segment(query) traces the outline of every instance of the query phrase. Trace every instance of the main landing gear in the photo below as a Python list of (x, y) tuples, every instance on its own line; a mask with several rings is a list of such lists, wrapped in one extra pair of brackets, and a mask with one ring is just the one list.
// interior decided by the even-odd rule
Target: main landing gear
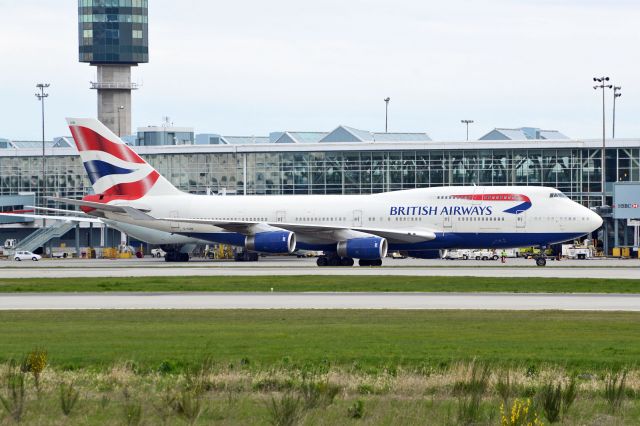
[(176, 251), (170, 251), (165, 254), (164, 258), (166, 262), (188, 262), (189, 260), (189, 254), (187, 253), (183, 253)]
[(342, 257), (335, 255), (331, 256), (322, 256), (318, 257), (317, 261), (317, 265), (321, 267), (326, 266), (334, 266), (332, 267), (341, 266), (350, 267), (354, 265), (354, 259), (347, 257)]
[[(335, 267), (340, 266), (350, 267), (354, 265), (354, 259), (349, 257), (342, 257), (335, 255), (327, 255), (318, 257), (317, 261), (317, 265), (321, 267), (327, 266), (331, 266)], [(382, 266), (382, 259), (359, 259), (358, 263), (360, 267), (361, 266)]]

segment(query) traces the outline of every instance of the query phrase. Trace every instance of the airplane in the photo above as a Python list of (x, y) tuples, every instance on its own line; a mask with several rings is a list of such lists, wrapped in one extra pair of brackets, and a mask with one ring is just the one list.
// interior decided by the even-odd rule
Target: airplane
[(120, 222), (104, 218), (88, 216), (84, 212), (62, 209), (50, 208), (31, 206), (26, 206), (33, 210), (29, 211), (41, 210), (50, 212), (63, 213), (68, 215), (57, 215), (30, 213), (18, 213), (2, 212), (0, 215), (15, 217), (63, 221), (91, 223), (100, 223), (124, 233), (139, 241), (158, 246), (166, 252), (165, 261), (172, 262), (183, 262), (189, 260), (189, 254), (193, 251), (197, 244), (208, 244), (209, 241), (183, 236), (133, 224)]
[[(191, 194), (180, 191), (98, 120), (87, 118), (69, 118), (67, 121), (95, 193), (81, 199), (51, 198), (61, 202), (78, 206), (88, 214), (208, 241), (246, 247), (248, 251), (270, 253), (290, 253), (297, 249), (324, 251), (317, 261), (318, 266), (353, 266), (356, 258), (360, 266), (380, 266), (388, 250), (406, 251), (411, 257), (433, 257), (433, 253), (443, 249), (470, 248), (511, 248), (531, 246), (546, 247), (553, 244), (575, 239), (590, 233), (602, 225), (602, 218), (591, 210), (571, 200), (558, 190), (550, 187), (516, 186), (460, 186), (421, 188), (365, 195), (217, 196)], [(537, 257), (536, 264), (543, 267), (546, 263), (545, 257)]]

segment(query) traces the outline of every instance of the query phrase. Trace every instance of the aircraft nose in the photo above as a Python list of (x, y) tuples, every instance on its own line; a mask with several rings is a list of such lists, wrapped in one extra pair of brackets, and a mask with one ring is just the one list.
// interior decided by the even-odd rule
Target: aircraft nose
[(587, 209), (588, 213), (589, 223), (592, 228), (592, 231), (597, 229), (601, 227), (603, 223), (603, 220), (601, 216), (595, 212), (591, 210)]

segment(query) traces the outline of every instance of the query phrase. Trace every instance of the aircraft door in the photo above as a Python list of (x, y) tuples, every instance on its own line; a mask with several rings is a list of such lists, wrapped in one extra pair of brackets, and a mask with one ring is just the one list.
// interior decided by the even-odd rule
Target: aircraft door
[[(172, 232), (177, 232), (179, 229), (179, 223), (175, 221), (170, 221), (170, 228)], [(170, 217), (173, 218), (178, 218), (179, 216), (179, 212), (174, 210), (170, 212)]]
[(443, 225), (444, 231), (451, 231), (452, 229), (452, 223), (451, 216), (445, 215), (447, 216), (443, 216)]
[(282, 223), (286, 222), (286, 211), (277, 211), (276, 214), (276, 222), (278, 222)]
[(517, 213), (516, 211), (516, 228), (517, 232), (524, 232), (524, 231), (526, 227), (526, 212), (522, 211), (518, 211)]
[(353, 214), (352, 226), (358, 227), (362, 227), (362, 210), (355, 210), (354, 209)]

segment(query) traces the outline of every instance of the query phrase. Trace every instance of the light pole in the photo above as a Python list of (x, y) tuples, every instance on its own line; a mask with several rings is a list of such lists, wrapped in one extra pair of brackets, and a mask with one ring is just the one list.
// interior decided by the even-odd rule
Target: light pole
[(593, 86), (594, 90), (602, 89), (602, 150), (601, 173), (601, 184), (602, 188), (601, 203), (602, 206), (606, 206), (606, 194), (605, 190), (606, 178), (606, 141), (605, 118), (605, 89), (610, 89), (614, 86), (606, 83), (611, 79), (603, 76), (604, 77), (594, 77), (593, 81), (599, 84)]
[(118, 116), (117, 114), (118, 122), (118, 137), (121, 137), (121, 111), (124, 110), (125, 107), (121, 105), (122, 106), (118, 106)]
[(385, 104), (385, 133), (389, 132), (388, 131), (388, 108), (390, 100), (390, 97), (386, 97), (384, 100)]
[[(605, 109), (605, 89), (610, 89), (614, 86), (608, 84), (609, 78), (604, 76), (602, 77), (594, 77), (592, 81), (599, 83), (593, 86), (594, 90), (602, 89), (602, 149), (601, 172), (601, 188), (602, 192), (601, 197), (601, 212), (604, 214), (606, 210), (606, 152)], [(603, 247), (604, 255), (606, 256), (608, 252), (608, 232), (606, 218), (603, 218)]]
[[(46, 187), (46, 168), (45, 145), (45, 116), (44, 101), (49, 95), (45, 91), (46, 88), (50, 87), (50, 84), (46, 83), (37, 83), (36, 88), (40, 91), (34, 94), (41, 103), (42, 136), (42, 181), (43, 183), (40, 189), (41, 204), (44, 208), (45, 205)], [(46, 254), (46, 243), (44, 243), (42, 248), (43, 250), (43, 258)], [(46, 221), (47, 220), (43, 219), (43, 228), (46, 227)]]
[(463, 124), (466, 124), (466, 139), (468, 142), (469, 138), (469, 124), (474, 123), (474, 120), (464, 119), (466, 120), (461, 120), (462, 125)]
[(46, 83), (37, 83), (36, 88), (40, 90), (35, 95), (41, 103), (41, 109), (42, 131), (42, 177), (43, 185), (41, 189), (41, 197), (44, 197), (46, 193), (46, 170), (45, 147), (45, 116), (44, 101), (49, 95), (45, 91), (46, 88), (50, 87), (50, 84)]
[(614, 86), (613, 89), (613, 111), (612, 132), (612, 139), (615, 139), (615, 130), (616, 110), (616, 102), (617, 98), (622, 96), (621, 90), (621, 86)]

